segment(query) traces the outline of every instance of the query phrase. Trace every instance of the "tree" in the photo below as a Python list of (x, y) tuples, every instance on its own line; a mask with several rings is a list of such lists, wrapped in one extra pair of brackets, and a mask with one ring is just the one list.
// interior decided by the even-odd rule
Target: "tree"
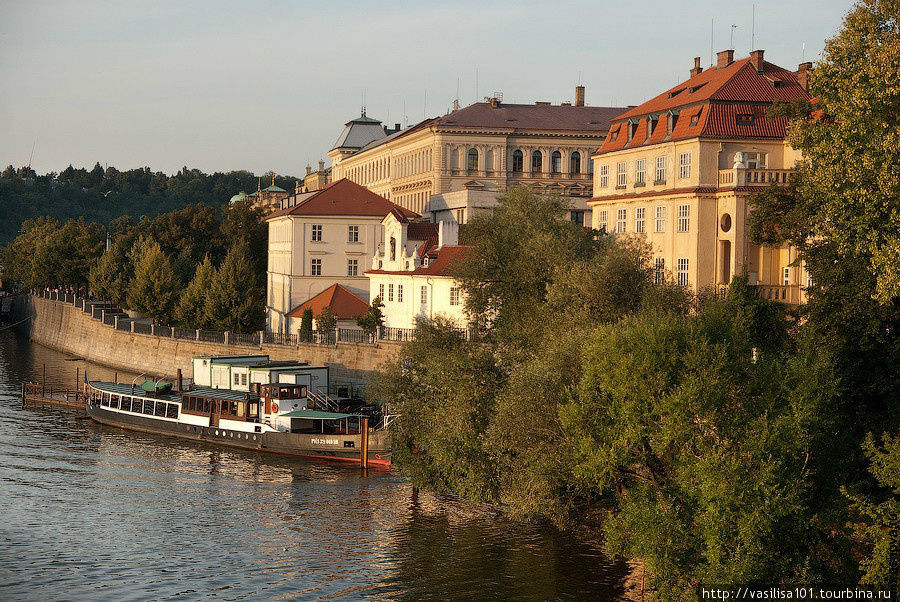
[(232, 247), (217, 271), (209, 289), (205, 305), (206, 321), (216, 329), (241, 333), (257, 331), (263, 327), (265, 319), (264, 292), (258, 285), (258, 279), (250, 263), (246, 246), (238, 244)]
[(232, 244), (245, 244), (248, 249), (251, 263), (259, 277), (261, 286), (265, 286), (265, 276), (267, 268), (268, 254), (268, 226), (265, 221), (262, 209), (253, 207), (249, 199), (231, 204), (223, 205), (222, 210), (221, 233), (222, 239), (228, 241)]
[(204, 329), (210, 327), (205, 309), (206, 299), (217, 273), (208, 255), (198, 264), (193, 277), (179, 299), (175, 312), (175, 320), (184, 327)]
[(165, 321), (171, 321), (174, 309), (181, 287), (168, 256), (163, 252), (158, 243), (151, 241), (142, 241), (138, 246), (138, 252), (134, 276), (128, 286), (126, 298), (129, 308), (155, 319)]
[(810, 92), (816, 101), (782, 108), (782, 112), (793, 117), (789, 133), (789, 142), (803, 157), (795, 168), (793, 190), (776, 192), (760, 198), (757, 230), (776, 224), (779, 234), (803, 250), (822, 245), (830, 247), (842, 258), (858, 257), (862, 268), (873, 275), (876, 286), (873, 292), (884, 305), (900, 295), (900, 185), (900, 64), (897, 47), (900, 42), (900, 8), (895, 1), (865, 0), (857, 3), (847, 16), (839, 34), (827, 42), (823, 54), (810, 78)]
[(313, 313), (311, 308), (307, 307), (302, 313), (301, 320), (301, 326), (300, 331), (308, 337), (312, 333), (313, 327)]
[(383, 324), (383, 316), (382, 309), (384, 305), (378, 295), (372, 301), (366, 312), (357, 318), (357, 322), (358, 326), (371, 336), (375, 336), (380, 328)]
[(329, 333), (333, 333), (337, 327), (337, 321), (330, 307), (326, 306), (322, 308), (322, 309), (319, 315), (315, 317), (316, 323), (316, 329), (320, 332)]
[(116, 243), (103, 253), (97, 263), (91, 268), (89, 278), (90, 289), (97, 298), (122, 306), (126, 305), (126, 292), (132, 271), (128, 256), (121, 243)]

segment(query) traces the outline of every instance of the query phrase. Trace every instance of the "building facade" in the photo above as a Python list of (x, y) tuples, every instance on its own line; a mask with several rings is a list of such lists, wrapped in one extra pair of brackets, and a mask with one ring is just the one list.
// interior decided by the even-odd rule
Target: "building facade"
[(392, 212), (383, 220), (384, 242), (372, 262), (372, 269), (366, 272), (370, 282), (370, 298), (379, 297), (383, 304), (384, 327), (401, 331), (400, 335), (414, 328), (417, 319), (430, 320), (440, 315), (449, 319), (462, 329), (466, 326), (463, 295), (457, 281), (448, 273), (448, 267), (465, 253), (466, 247), (458, 246), (458, 225), (452, 222), (426, 223), (412, 223), (398, 212)]
[[(543, 191), (586, 198), (591, 196), (592, 184), (590, 154), (604, 139), (612, 118), (624, 109), (584, 106), (584, 87), (578, 86), (575, 103), (556, 105), (540, 101), (532, 105), (502, 103), (501, 99), (491, 98), (439, 117), (428, 119), (400, 131), (385, 130), (384, 135), (377, 135), (381, 124), (355, 124), (360, 129), (354, 137), (350, 121), (329, 155), (335, 179), (347, 178), (412, 211), (423, 214), (432, 195), (464, 190), (499, 192), (518, 184), (533, 186)], [(374, 138), (354, 150), (354, 145), (367, 138)], [(348, 146), (347, 139), (358, 140)]]
[(594, 196), (590, 200), (593, 227), (618, 235), (641, 236), (651, 243), (656, 279), (669, 278), (694, 290), (726, 286), (734, 276), (746, 272), (751, 284), (758, 286), (762, 297), (799, 304), (805, 300), (806, 273), (791, 246), (774, 247), (755, 245), (748, 239), (747, 222), (750, 196), (764, 186), (787, 184), (799, 155), (785, 140), (787, 118), (767, 116), (767, 108), (775, 101), (808, 98), (806, 81), (811, 65), (805, 62), (795, 73), (765, 61), (761, 50), (735, 62), (731, 50), (718, 53), (717, 65), (704, 70), (697, 57), (689, 79), (615, 119), (604, 142), (594, 155)]
[(364, 272), (371, 263), (382, 240), (382, 220), (391, 210), (412, 218), (419, 216), (399, 207), (359, 185), (345, 179), (333, 183), (316, 192), (289, 195), (284, 199), (282, 208), (267, 217), (269, 231), (267, 279), (267, 328), (269, 332), (287, 333), (291, 327), (290, 311), (335, 284), (368, 302), (369, 284)]

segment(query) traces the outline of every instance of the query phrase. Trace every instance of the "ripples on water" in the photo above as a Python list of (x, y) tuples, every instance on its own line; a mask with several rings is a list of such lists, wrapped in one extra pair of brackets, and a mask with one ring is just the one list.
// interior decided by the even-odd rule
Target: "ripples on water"
[[(239, 452), (102, 427), (64, 409), (20, 409), (19, 388), (22, 380), (39, 379), (46, 364), (48, 385), (74, 387), (76, 370), (88, 369), (92, 378), (112, 378), (113, 372), (40, 347), (8, 332), (0, 332), (0, 488), (4, 517), (0, 531), (0, 599), (70, 599), (161, 600), (212, 597), (228, 599), (519, 599), (609, 599), (619, 596), (622, 571), (586, 543), (548, 529), (520, 525), (472, 511), (468, 506), (426, 495), (413, 499), (411, 487), (395, 474), (362, 473), (356, 468)], [(121, 372), (120, 380), (134, 378)]]

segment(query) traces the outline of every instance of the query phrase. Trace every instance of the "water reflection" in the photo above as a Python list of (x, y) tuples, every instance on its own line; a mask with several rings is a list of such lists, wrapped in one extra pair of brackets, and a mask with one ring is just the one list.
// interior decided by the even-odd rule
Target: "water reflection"
[(322, 599), (499, 598), (510, 599), (617, 598), (623, 571), (585, 543), (554, 531), (511, 523), (460, 504), (423, 494), (414, 500), (411, 487), (395, 474), (376, 472), (362, 475), (358, 469), (205, 446), (170, 438), (133, 433), (97, 425), (69, 411), (54, 408), (22, 410), (18, 396), (21, 380), (39, 378), (46, 363), (48, 384), (75, 386), (75, 374), (87, 368), (92, 378), (112, 378), (114, 371), (65, 356), (4, 332), (0, 334), (0, 490), (7, 516), (0, 530), (0, 598), (71, 599), (169, 599), (214, 596), (224, 598)]

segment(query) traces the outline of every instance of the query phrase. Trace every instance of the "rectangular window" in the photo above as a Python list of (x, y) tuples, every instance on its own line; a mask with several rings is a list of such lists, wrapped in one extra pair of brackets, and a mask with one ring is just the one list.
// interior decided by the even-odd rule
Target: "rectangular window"
[(460, 303), (460, 287), (451, 287), (450, 292), (450, 306), (458, 306)]
[(239, 385), (240, 383), (240, 378), (239, 374), (235, 373), (234, 376), (234, 385)]
[(347, 276), (354, 277), (358, 276), (358, 259), (352, 258), (354, 259), (348, 259), (347, 264)]
[(403, 299), (403, 285), (398, 285), (397, 290), (397, 301), (402, 303)]
[(783, 270), (783, 280), (784, 286), (789, 286), (790, 284), (790, 268), (786, 266)]
[(318, 242), (322, 241), (322, 237), (323, 227), (321, 224), (315, 224), (311, 226), (311, 240)]
[(247, 385), (247, 374), (245, 373), (241, 375), (241, 384), (243, 385)]
[(678, 209), (677, 232), (689, 232), (690, 214), (690, 205), (679, 205)]
[(394, 285), (389, 283), (388, 288), (388, 301), (393, 302), (394, 298)]
[(684, 179), (690, 178), (691, 174), (691, 153), (681, 153), (679, 156), (679, 178)]
[(655, 184), (664, 184), (666, 179), (666, 157), (664, 156), (656, 157)]
[(355, 225), (349, 225), (348, 228), (348, 242), (354, 243), (359, 242), (359, 226)]
[(311, 259), (311, 265), (310, 274), (313, 276), (321, 276), (322, 260), (317, 258), (313, 258), (315, 259)]
[(752, 169), (765, 169), (767, 156), (766, 153), (761, 153), (753, 152), (751, 153), (744, 153), (744, 162), (747, 168)]
[(421, 286), (420, 289), (420, 302), (423, 306), (427, 305), (427, 301), (428, 295), (427, 286)]
[(599, 177), (599, 185), (602, 189), (608, 187), (609, 181), (609, 166), (605, 164), (600, 166)]
[(597, 227), (598, 230), (607, 230), (608, 224), (608, 211), (603, 210), (598, 212), (598, 216)]
[(646, 181), (646, 159), (640, 159), (635, 161), (635, 185), (644, 185)]
[(635, 233), (645, 233), (645, 208), (641, 207), (635, 209)]
[(617, 209), (616, 233), (623, 233), (626, 231), (627, 213), (627, 209)]
[(686, 258), (678, 258), (677, 261), (677, 285), (685, 287), (689, 286), (689, 278), (688, 274), (689, 264), (689, 260)]
[(617, 188), (624, 188), (626, 185), (626, 162), (619, 162), (617, 165)]
[(654, 259), (654, 282), (657, 284), (665, 284), (665, 259), (659, 257)]
[(657, 206), (655, 209), (655, 232), (660, 233), (665, 232), (666, 216), (666, 211), (665, 207), (661, 206)]
[(385, 292), (385, 288), (383, 283), (379, 283), (379, 297), (382, 302), (385, 298), (384, 294)]

